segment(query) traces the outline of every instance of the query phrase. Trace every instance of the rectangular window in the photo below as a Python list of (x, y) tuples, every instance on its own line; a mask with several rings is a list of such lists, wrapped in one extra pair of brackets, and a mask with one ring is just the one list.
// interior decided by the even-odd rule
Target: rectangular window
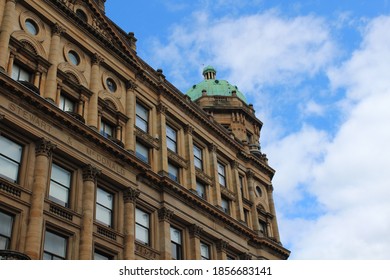
[(219, 184), (224, 187), (226, 187), (226, 180), (225, 169), (225, 165), (221, 164), (223, 163), (218, 162), (218, 170)]
[(264, 236), (268, 236), (267, 223), (261, 220), (259, 220), (260, 230), (260, 231)]
[(227, 199), (223, 198), (221, 200), (221, 206), (223, 210), (226, 214), (230, 214), (230, 208), (229, 201)]
[(113, 138), (114, 134), (114, 130), (112, 126), (104, 121), (102, 120), (100, 124), (100, 134), (107, 138)]
[(171, 249), (172, 259), (177, 260), (181, 260), (183, 259), (182, 246), (182, 232), (179, 230), (173, 227), (170, 228), (171, 242)]
[(142, 144), (137, 141), (136, 144), (136, 154), (137, 158), (138, 158), (147, 163), (149, 163), (149, 150), (146, 146)]
[(26, 81), (30, 82), (31, 80), (31, 73), (24, 69), (18, 65), (17, 64), (13, 64), (12, 71), (12, 76), (11, 74), (12, 79), (16, 80), (17, 81)]
[(150, 234), (149, 236), (150, 228), (150, 215), (147, 213), (137, 208), (136, 209), (136, 240), (146, 245), (150, 245)]
[(244, 178), (241, 176), (239, 176), (239, 180), (241, 195), (243, 198), (245, 197), (244, 192)]
[(200, 247), (201, 259), (204, 260), (210, 260), (210, 247), (209, 245), (202, 242), (200, 243)]
[(67, 243), (67, 238), (61, 236), (49, 231), (45, 231), (44, 250), (43, 260), (62, 260), (66, 259)]
[(194, 159), (194, 163), (195, 167), (200, 169), (203, 170), (203, 160), (202, 149), (195, 145), (193, 147)]
[(114, 198), (112, 194), (106, 191), (101, 188), (97, 188), (96, 209), (96, 220), (102, 223), (107, 226), (112, 227), (113, 225), (112, 221), (113, 213), (113, 202)]
[(178, 167), (174, 165), (169, 162), (168, 165), (168, 174), (169, 178), (170, 178), (175, 181), (178, 182), (179, 180), (179, 169)]
[(22, 146), (21, 146), (6, 138), (0, 135), (0, 176), (12, 181), (13, 182), (17, 182), (22, 153)]
[(67, 97), (61, 94), (60, 98), (60, 102), (59, 107), (60, 109), (66, 112), (75, 112), (75, 102), (70, 99)]
[(2, 212), (0, 212), (0, 250), (6, 250), (10, 249), (10, 248), (11, 239), (12, 235), (13, 217), (9, 215)]
[(147, 133), (148, 131), (148, 127), (149, 111), (148, 109), (138, 103), (136, 103), (136, 127)]
[(69, 196), (71, 184), (71, 172), (68, 171), (57, 165), (53, 163), (52, 166), (50, 184), (49, 199), (57, 203), (63, 205), (61, 206), (69, 207)]
[(94, 253), (94, 260), (112, 260), (113, 258), (113, 256), (99, 250), (95, 250)]
[(204, 184), (198, 181), (196, 181), (196, 189), (198, 196), (199, 196), (204, 199), (206, 199), (206, 188)]
[(244, 210), (244, 218), (247, 225), (249, 225), (249, 217), (250, 213), (249, 210), (245, 209)]
[(177, 151), (177, 131), (173, 129), (173, 128), (168, 125), (166, 127), (166, 132), (167, 148), (172, 151), (176, 153)]

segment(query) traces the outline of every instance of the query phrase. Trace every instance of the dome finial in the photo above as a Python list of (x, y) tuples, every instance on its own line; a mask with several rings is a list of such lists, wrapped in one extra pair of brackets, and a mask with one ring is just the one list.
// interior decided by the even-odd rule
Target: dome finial
[(206, 66), (203, 70), (203, 75), (206, 81), (207, 80), (214, 80), (216, 77), (216, 71), (214, 67), (210, 66)]

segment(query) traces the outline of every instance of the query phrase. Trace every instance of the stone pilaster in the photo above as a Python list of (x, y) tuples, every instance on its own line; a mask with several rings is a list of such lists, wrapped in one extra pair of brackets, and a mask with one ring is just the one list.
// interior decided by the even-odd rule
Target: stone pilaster
[(6, 0), (3, 16), (1, 24), (0, 35), (0, 71), (6, 71), (7, 67), (6, 68), (8, 58), (9, 50), (9, 44), (10, 36), (13, 30), (13, 25), (14, 21), (16, 18), (15, 12), (16, 0)]
[(124, 204), (124, 260), (131, 260), (135, 259), (135, 208), (136, 202), (140, 194), (140, 190), (129, 187), (129, 188), (125, 190), (123, 194)]
[(258, 214), (256, 206), (255, 186), (254, 185), (254, 174), (252, 170), (248, 170), (246, 173), (248, 184), (249, 198), (252, 203), (251, 211), (252, 217), (253, 230), (258, 233), (260, 233), (260, 228)]
[(168, 170), (168, 155), (166, 137), (166, 116), (167, 108), (164, 104), (160, 103), (157, 107), (158, 119), (158, 124), (157, 124), (160, 137), (160, 143), (161, 143), (159, 152), (160, 152), (159, 160), (159, 164), (158, 168), (159, 172), (163, 174), (167, 174)]
[(193, 140), (193, 133), (194, 127), (188, 124), (185, 128), (185, 148), (189, 165), (189, 168), (187, 174), (188, 185), (190, 190), (196, 193), (196, 173), (195, 169), (194, 160), (193, 145), (194, 147)]
[(95, 204), (95, 200), (96, 178), (101, 171), (91, 165), (88, 165), (83, 168), (83, 186), (82, 209), (82, 224), (80, 236), (79, 258), (82, 260), (88, 260), (92, 259), (93, 243), (93, 225)]
[(212, 197), (212, 203), (215, 205), (220, 207), (221, 203), (221, 191), (219, 182), (218, 169), (217, 148), (218, 147), (214, 144), (210, 144), (209, 147), (210, 160), (213, 180)]
[(134, 81), (128, 80), (126, 84), (126, 115), (128, 118), (128, 120), (125, 127), (125, 149), (129, 151), (135, 151), (135, 140), (134, 131), (135, 127), (136, 109), (136, 99), (135, 90), (137, 86)]
[(61, 44), (60, 46), (61, 35), (66, 31), (63, 27), (56, 23), (52, 27), (52, 34), (49, 55), (48, 60), (51, 64), (50, 68), (48, 69), (45, 86), (44, 97), (48, 100), (58, 105), (60, 100), (57, 100), (57, 70), (60, 56), (61, 52)]
[(32, 189), (31, 204), (29, 215), (29, 220), (27, 232), (25, 252), (34, 260), (39, 259), (40, 255), (41, 244), (43, 233), (43, 218), (44, 198), (45, 198), (48, 181), (49, 172), (49, 168), (52, 152), (56, 147), (56, 146), (46, 139), (42, 138), (36, 144), (35, 154), (36, 154), (34, 173), (34, 177)]
[(243, 199), (241, 189), (239, 174), (238, 170), (239, 164), (237, 161), (231, 161), (230, 163), (233, 176), (232, 175), (233, 179), (234, 192), (236, 193), (237, 197), (237, 201), (235, 206), (236, 208), (235, 214), (237, 218), (241, 221), (245, 220), (243, 208)]
[(267, 194), (270, 210), (270, 211), (273, 216), (271, 223), (271, 225), (273, 236), (277, 242), (280, 242), (280, 238), (277, 221), (275, 208), (273, 196), (273, 186), (271, 185), (270, 184), (267, 188)]
[(191, 253), (190, 258), (194, 260), (199, 260), (201, 259), (200, 244), (200, 237), (203, 230), (201, 227), (195, 224), (193, 224), (189, 227), (190, 241), (190, 249)]
[(100, 65), (103, 61), (102, 57), (95, 53), (93, 57), (92, 58), (92, 67), (91, 72), (90, 89), (92, 93), (93, 93), (89, 100), (88, 111), (87, 124), (92, 128), (96, 130), (98, 130), (99, 125), (98, 110), (98, 96), (100, 80), (100, 74), (99, 76), (100, 70)]
[(166, 208), (167, 207), (163, 207), (158, 210), (159, 226), (159, 234), (160, 254), (160, 258), (164, 260), (169, 260), (172, 258), (171, 249), (170, 225), (170, 221), (172, 217), (173, 213), (173, 211)]

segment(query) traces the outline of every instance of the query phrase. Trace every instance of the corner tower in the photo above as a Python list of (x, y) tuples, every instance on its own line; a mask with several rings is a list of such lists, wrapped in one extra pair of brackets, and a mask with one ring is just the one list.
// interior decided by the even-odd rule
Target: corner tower
[(208, 66), (203, 69), (204, 80), (199, 83), (192, 86), (186, 93), (188, 97), (214, 118), (214, 120), (227, 129), (234, 138), (242, 142), (246, 147), (248, 151), (258, 156), (262, 156), (260, 149), (260, 131), (262, 126), (262, 122), (256, 118), (254, 109), (252, 104), (248, 104), (246, 97), (237, 87), (224, 80), (215, 79), (217, 72), (213, 66)]

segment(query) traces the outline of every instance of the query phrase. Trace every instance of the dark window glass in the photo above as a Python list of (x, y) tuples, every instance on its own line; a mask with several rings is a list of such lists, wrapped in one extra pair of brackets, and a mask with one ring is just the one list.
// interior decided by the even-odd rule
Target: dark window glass
[(68, 57), (70, 62), (74, 65), (79, 65), (80, 63), (80, 59), (79, 55), (74, 51), (72, 50), (68, 52)]
[(112, 78), (107, 78), (106, 82), (107, 88), (108, 88), (110, 92), (115, 92), (117, 90), (117, 86), (115, 82)]
[(28, 33), (29, 33), (35, 36), (36, 35), (37, 35), (39, 30), (37, 25), (33, 20), (29, 19), (28, 18), (25, 22), (25, 25), (27, 29)]
[(12, 233), (13, 217), (9, 215), (2, 212), (0, 212), (0, 250), (6, 250), (10, 249), (10, 245)]
[(178, 260), (182, 260), (183, 259), (182, 246), (182, 232), (179, 230), (173, 227), (170, 228), (171, 242), (171, 249), (172, 259)]
[(43, 259), (46, 260), (63, 260), (66, 258), (67, 244), (67, 238), (61, 236), (49, 231), (46, 231), (45, 234), (44, 248), (44, 252)]
[(83, 10), (79, 9), (77, 9), (76, 12), (76, 14), (82, 21), (87, 22), (88, 20), (88, 18), (86, 14)]
[(100, 134), (107, 138), (109, 138), (113, 137), (113, 133), (114, 131), (113, 127), (104, 121), (101, 121), (100, 130)]

